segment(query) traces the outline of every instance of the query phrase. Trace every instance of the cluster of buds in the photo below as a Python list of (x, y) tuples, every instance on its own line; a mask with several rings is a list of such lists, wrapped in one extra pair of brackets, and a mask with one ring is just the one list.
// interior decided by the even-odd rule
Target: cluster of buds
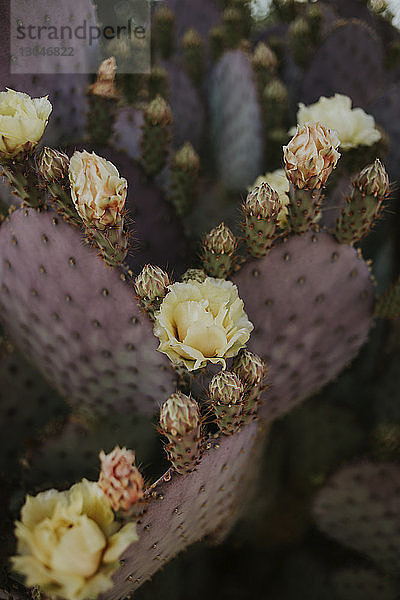
[(283, 146), (285, 171), (288, 179), (292, 184), (290, 192), (291, 198), (289, 216), (289, 221), (292, 231), (299, 233), (304, 233), (318, 220), (320, 213), (319, 209), (322, 198), (322, 189), (341, 155), (337, 150), (340, 142), (336, 132), (325, 127), (319, 123), (309, 123), (298, 127), (296, 133), (287, 146)]
[(244, 387), (239, 377), (234, 373), (227, 371), (221, 371), (212, 378), (209, 387), (209, 395), (211, 406), (215, 415), (218, 426), (221, 432), (226, 435), (231, 435), (237, 432), (240, 428), (242, 424), (242, 414), (243, 404), (242, 399), (244, 391)]
[(257, 80), (260, 90), (263, 90), (275, 75), (278, 65), (278, 61), (274, 52), (263, 42), (259, 42), (256, 47), (252, 59), (252, 65), (256, 75)]
[(143, 478), (139, 471), (135, 465), (135, 452), (116, 446), (111, 453), (106, 454), (102, 450), (99, 455), (101, 463), (101, 469), (99, 479), (99, 485), (107, 497), (111, 505), (112, 509), (116, 512), (120, 511), (129, 512), (139, 502), (143, 499), (143, 491), (144, 483)]
[(101, 62), (97, 75), (96, 81), (88, 88), (88, 100), (87, 129), (90, 139), (93, 143), (106, 144), (111, 137), (116, 117), (117, 105), (119, 97), (114, 83), (116, 70), (116, 61), (113, 56)]
[(225, 278), (231, 273), (233, 262), (233, 257), (237, 244), (236, 238), (230, 229), (223, 222), (217, 227), (212, 229), (205, 237), (203, 243), (203, 266), (207, 273), (211, 276), (219, 278)]
[(160, 433), (166, 436), (169, 442), (166, 446), (166, 450), (168, 457), (174, 468), (178, 473), (183, 474), (190, 472), (195, 468), (198, 463), (201, 456), (201, 447), (202, 439), (200, 411), (197, 402), (179, 391), (171, 395), (163, 405), (160, 412)]
[(376, 220), (383, 210), (383, 203), (389, 192), (389, 181), (387, 173), (379, 159), (376, 159), (374, 163), (364, 168), (354, 180), (352, 186), (352, 192), (349, 198), (346, 199), (346, 204), (337, 223), (336, 232), (336, 238), (341, 243), (348, 243), (353, 244), (361, 239), (373, 227)]
[(167, 288), (171, 284), (168, 274), (159, 267), (148, 264), (143, 267), (143, 268), (140, 274), (136, 277), (135, 284), (135, 289), (137, 294), (140, 299), (143, 306), (152, 319), (154, 317), (154, 313), (160, 308), (161, 303), (167, 292)]
[(242, 208), (245, 220), (243, 224), (244, 235), (248, 250), (251, 255), (255, 257), (265, 256), (279, 235), (277, 232), (279, 220), (283, 207), (278, 193), (274, 190), (265, 182), (262, 182), (250, 191)]

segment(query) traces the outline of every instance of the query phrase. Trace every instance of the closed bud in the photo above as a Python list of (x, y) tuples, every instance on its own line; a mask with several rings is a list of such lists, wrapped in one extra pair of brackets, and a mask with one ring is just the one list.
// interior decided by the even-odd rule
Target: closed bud
[(226, 405), (239, 403), (244, 392), (243, 384), (237, 375), (234, 373), (226, 371), (222, 371), (213, 377), (210, 383), (209, 389), (210, 397), (213, 402), (218, 402)]
[(141, 272), (137, 277), (135, 281), (135, 288), (136, 292), (141, 299), (152, 301), (158, 298), (163, 298), (166, 293), (168, 285), (171, 283), (168, 274), (159, 267), (148, 264), (143, 267)]
[(69, 158), (65, 153), (49, 147), (44, 147), (40, 155), (38, 162), (38, 168), (42, 177), (48, 182), (51, 183), (55, 181), (60, 181), (68, 176), (69, 162)]
[(116, 446), (111, 453), (106, 454), (102, 450), (99, 455), (101, 462), (101, 469), (99, 479), (99, 485), (107, 497), (114, 511), (122, 510), (127, 511), (134, 504), (143, 497), (143, 489), (144, 483), (143, 478), (139, 471), (135, 465), (135, 452)]
[(234, 360), (233, 366), (233, 370), (240, 379), (240, 380), (244, 382), (246, 386), (252, 386), (259, 385), (266, 375), (267, 369), (265, 364), (259, 356), (247, 350), (243, 350)]
[(145, 111), (144, 116), (147, 123), (153, 126), (159, 125), (165, 127), (173, 123), (173, 119), (171, 110), (169, 106), (165, 100), (158, 94), (155, 99), (150, 102)]
[(202, 39), (198, 32), (195, 29), (191, 28), (187, 30), (186, 31), (182, 40), (182, 46), (184, 49), (187, 48), (197, 48), (202, 47)]
[(282, 204), (279, 197), (279, 194), (265, 182), (262, 182), (252, 189), (248, 194), (245, 202), (243, 208), (245, 214), (251, 216), (259, 217), (263, 219), (277, 217), (282, 209)]
[(204, 270), (202, 269), (188, 269), (183, 275), (181, 279), (183, 283), (184, 282), (193, 281), (197, 281), (202, 284), (205, 280), (207, 276)]
[(116, 59), (112, 56), (102, 62), (98, 70), (96, 81), (89, 88), (89, 92), (94, 95), (112, 99), (117, 98), (117, 95), (114, 83), (116, 68)]
[(176, 153), (173, 160), (173, 166), (180, 170), (187, 171), (197, 171), (200, 167), (200, 160), (198, 155), (194, 149), (190, 142), (186, 142)]
[(381, 198), (385, 197), (388, 193), (389, 189), (389, 178), (384, 166), (382, 164), (379, 159), (376, 159), (374, 163), (364, 168), (354, 182), (354, 186), (358, 187), (364, 194)]
[(296, 188), (309, 190), (320, 189), (325, 183), (336, 164), (340, 154), (337, 150), (340, 142), (336, 132), (327, 128), (319, 123), (310, 123), (300, 127), (298, 125), (296, 133), (287, 146), (283, 146), (285, 169), (287, 177)]
[(178, 392), (171, 395), (161, 408), (160, 415), (160, 425), (163, 432), (173, 436), (181, 435), (182, 436), (198, 427), (200, 423), (200, 412), (197, 402), (189, 397), (180, 392)]
[(268, 103), (281, 104), (285, 104), (288, 98), (288, 94), (286, 86), (278, 79), (274, 79), (265, 86), (263, 93), (263, 97)]
[(278, 63), (277, 58), (274, 52), (263, 42), (259, 42), (256, 47), (252, 59), (252, 64), (256, 69), (260, 68), (265, 69), (272, 73), (277, 69)]
[(233, 253), (236, 247), (236, 239), (231, 230), (222, 222), (218, 227), (214, 228), (205, 236), (204, 245), (206, 249), (213, 253), (218, 254), (225, 254), (229, 255)]

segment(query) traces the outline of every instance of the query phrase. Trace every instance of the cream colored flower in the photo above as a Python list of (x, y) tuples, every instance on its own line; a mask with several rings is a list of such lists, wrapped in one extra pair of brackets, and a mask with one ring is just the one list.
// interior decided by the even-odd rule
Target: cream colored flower
[(281, 229), (286, 228), (287, 224), (289, 197), (289, 182), (286, 176), (284, 169), (278, 169), (272, 172), (268, 172), (264, 175), (260, 175), (249, 189), (249, 191), (253, 188), (264, 182), (268, 184), (274, 191), (278, 193), (280, 202), (281, 202), (282, 206), (278, 216), (278, 223)]
[(253, 327), (243, 308), (243, 301), (239, 298), (236, 286), (228, 281), (208, 277), (202, 282), (191, 280), (185, 283), (176, 283), (170, 286), (169, 291), (162, 303), (154, 327), (154, 333), (160, 340), (159, 350), (167, 355), (174, 364), (183, 364), (190, 370), (201, 368), (208, 362), (225, 365), (225, 359), (236, 355), (249, 339)]
[(21, 521), (16, 523), (17, 549), (18, 555), (12, 558), (13, 568), (25, 577), (27, 586), (38, 586), (51, 597), (60, 597), (70, 600), (94, 599), (101, 593), (113, 586), (111, 575), (119, 565), (119, 557), (130, 544), (138, 540), (135, 523), (128, 523), (119, 530), (111, 508), (104, 494), (98, 484), (84, 480), (63, 492), (52, 489), (32, 497), (28, 495), (21, 512)]
[(91, 155), (85, 150), (81, 152), (76, 151), (70, 159), (69, 174), (72, 198), (78, 212), (87, 226), (93, 225), (100, 229), (119, 224), (121, 220), (121, 214), (127, 195), (127, 182), (125, 178), (121, 178), (117, 169), (110, 161), (98, 156), (93, 151)]
[(310, 122), (302, 126), (298, 126), (294, 137), (289, 141), (288, 145), (283, 147), (285, 168), (286, 176), (296, 188), (312, 190), (321, 188), (324, 185), (332, 170), (335, 167), (340, 154), (337, 150), (339, 143), (339, 139), (335, 131), (330, 129), (319, 123), (314, 123)]
[(0, 155), (4, 158), (8, 159), (16, 157), (19, 153), (32, 150), (38, 143), (43, 135), (50, 114), (52, 110), (52, 106), (47, 97), (37, 98), (32, 98), (24, 93), (8, 89), (4, 92), (0, 92)]
[[(297, 115), (297, 121), (298, 125), (302, 125), (310, 121), (318, 121), (322, 124), (331, 129), (336, 130), (340, 141), (340, 149), (345, 150), (362, 145), (370, 146), (381, 139), (381, 134), (375, 125), (374, 117), (365, 113), (363, 109), (359, 108), (352, 108), (352, 100), (347, 96), (340, 94), (335, 94), (332, 98), (327, 98), (323, 96), (314, 104), (307, 106), (299, 102), (299, 109)], [(290, 132), (291, 135), (295, 134), (296, 128), (292, 128)]]

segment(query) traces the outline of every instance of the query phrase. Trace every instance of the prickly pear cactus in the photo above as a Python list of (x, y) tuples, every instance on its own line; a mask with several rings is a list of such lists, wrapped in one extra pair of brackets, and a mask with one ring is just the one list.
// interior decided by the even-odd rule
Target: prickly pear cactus
[[(24, 352), (56, 386), (73, 406), (78, 407), (83, 404), (91, 411), (102, 414), (115, 410), (130, 411), (137, 409), (145, 413), (152, 413), (157, 403), (154, 393), (168, 394), (172, 389), (174, 377), (165, 358), (155, 351), (156, 343), (151, 326), (139, 309), (132, 291), (118, 273), (105, 266), (96, 256), (96, 251), (84, 246), (80, 233), (51, 211), (41, 213), (28, 208), (17, 210), (1, 228), (0, 241), (2, 260), (0, 267), (2, 316), (7, 322), (11, 336), (16, 339)], [(32, 264), (26, 262), (26, 256), (33, 259)]]
[(211, 118), (216, 161), (218, 166), (220, 180), (229, 190), (242, 191), (251, 185), (261, 170), (263, 147), (261, 114), (251, 64), (246, 54), (240, 50), (231, 50), (224, 54), (213, 70), (210, 94)]
[(350, 20), (346, 22), (339, 20), (326, 37), (315, 54), (303, 78), (300, 99), (306, 104), (310, 104), (316, 101), (323, 95), (329, 97), (337, 93), (342, 93), (351, 97), (355, 105), (367, 108), (369, 103), (378, 95), (384, 84), (382, 45), (374, 31), (361, 21)]
[(140, 520), (138, 528), (139, 542), (132, 545), (121, 557), (121, 567), (115, 576), (115, 587), (102, 597), (106, 600), (116, 600), (134, 591), (150, 578), (157, 570), (188, 545), (216, 531), (241, 510), (246, 496), (252, 469), (257, 457), (255, 453), (259, 443), (257, 424), (251, 424), (236, 435), (209, 440), (206, 445), (207, 450), (196, 471), (185, 476), (174, 474), (169, 471), (150, 489), (151, 500), (146, 513)]
[[(372, 322), (372, 311), (374, 294), (368, 266), (354, 248), (336, 242), (328, 233), (310, 233), (294, 237), (285, 243), (277, 246), (264, 258), (247, 263), (234, 278), (255, 328), (248, 348), (262, 357), (269, 366), (274, 385), (262, 409), (263, 418), (270, 421), (284, 414), (307, 397), (316, 392), (341, 371), (344, 366), (354, 358), (367, 339)], [(338, 296), (337, 289), (347, 289)]]
[(319, 528), (330, 537), (367, 556), (382, 569), (390, 573), (398, 573), (399, 565), (399, 550), (400, 546), (399, 533), (400, 498), (399, 494), (400, 470), (397, 464), (365, 462), (345, 467), (338, 471), (316, 497), (313, 510), (315, 519)]
[(49, 386), (46, 382), (28, 362), (12, 348), (6, 348), (7, 344), (3, 342), (0, 346), (1, 357), (0, 370), (0, 391), (2, 452), (0, 458), (0, 472), (6, 474), (11, 465), (15, 465), (45, 425), (52, 420), (63, 417), (68, 412), (68, 407), (61, 399), (55, 390)]
[[(8, 4), (4, 2), (0, 48), (0, 79), (13, 89), (27, 93), (33, 97), (48, 95), (53, 104), (53, 126), (46, 131), (45, 140), (47, 144), (55, 144), (70, 143), (81, 138), (85, 125), (85, 113), (87, 109), (87, 90), (90, 80), (87, 71), (89, 65), (97, 65), (100, 61), (99, 45), (96, 39), (82, 56), (86, 63), (72, 63), (64, 57), (59, 59), (56, 66), (54, 55), (40, 56), (40, 74), (32, 71), (27, 74), (10, 74), (10, 58), (9, 35), (10, 17)], [(57, 0), (51, 3), (31, 3), (24, 0), (16, 0), (13, 4), (13, 15), (18, 14), (23, 24), (42, 24), (51, 25), (59, 28), (70, 23), (83, 23), (96, 24), (97, 20), (93, 3), (89, 0), (79, 3), (67, 3)], [(44, 10), (42, 15), (37, 11)], [(56, 67), (58, 73), (54, 75)]]

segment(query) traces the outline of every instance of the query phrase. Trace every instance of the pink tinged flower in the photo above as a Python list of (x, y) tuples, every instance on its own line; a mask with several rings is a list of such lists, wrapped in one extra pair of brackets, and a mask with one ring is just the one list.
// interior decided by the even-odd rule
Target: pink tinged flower
[(113, 451), (106, 455), (102, 450), (99, 455), (101, 462), (101, 470), (99, 478), (99, 485), (107, 497), (114, 511), (122, 510), (126, 511), (143, 497), (143, 489), (144, 483), (142, 475), (134, 464), (135, 460), (135, 452), (116, 446)]
[(287, 146), (283, 146), (286, 176), (293, 185), (300, 189), (320, 189), (326, 182), (331, 172), (336, 165), (341, 153), (337, 151), (340, 142), (336, 132), (327, 128), (319, 123), (310, 123), (297, 127), (296, 133)]

